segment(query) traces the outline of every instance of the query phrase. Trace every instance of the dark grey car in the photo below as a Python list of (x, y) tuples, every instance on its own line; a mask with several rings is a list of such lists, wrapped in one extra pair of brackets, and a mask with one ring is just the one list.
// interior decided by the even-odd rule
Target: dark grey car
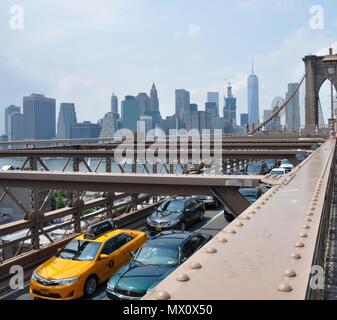
[(192, 197), (175, 197), (167, 200), (160, 205), (151, 215), (147, 220), (147, 229), (152, 233), (157, 233), (168, 230), (185, 230), (187, 226), (188, 226), (198, 221), (202, 221), (204, 217), (205, 211), (205, 204)]

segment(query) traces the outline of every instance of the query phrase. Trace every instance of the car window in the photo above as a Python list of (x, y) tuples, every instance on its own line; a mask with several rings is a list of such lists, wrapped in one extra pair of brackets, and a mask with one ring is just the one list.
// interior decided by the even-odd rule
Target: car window
[(189, 258), (194, 252), (193, 249), (192, 244), (190, 241), (186, 243), (185, 244), (183, 247), (181, 256), (181, 260), (185, 260)]
[(187, 209), (192, 209), (194, 206), (193, 200), (191, 200), (187, 203), (186, 208)]
[(129, 242), (133, 239), (132, 237), (126, 234), (121, 234), (107, 241), (102, 250), (101, 254), (105, 254), (109, 255), (123, 246)]
[(202, 244), (204, 240), (203, 238), (199, 236), (194, 236), (196, 237), (191, 238), (189, 241), (191, 247), (192, 253), (192, 254), (197, 250), (198, 250), (201, 245)]

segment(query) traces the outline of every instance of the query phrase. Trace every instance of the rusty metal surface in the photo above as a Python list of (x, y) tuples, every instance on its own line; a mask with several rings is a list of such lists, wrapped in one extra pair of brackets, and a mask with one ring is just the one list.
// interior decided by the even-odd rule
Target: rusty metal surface
[(147, 295), (144, 299), (170, 299), (174, 300), (191, 299), (306, 299), (312, 263), (314, 263), (316, 245), (320, 235), (320, 229), (328, 184), (331, 173), (330, 169), (335, 158), (335, 140), (329, 140), (318, 150), (291, 173), (291, 178), (283, 184), (273, 188), (260, 199), (191, 258), (157, 286), (152, 293)]
[(84, 191), (97, 191), (124, 192), (137, 194), (144, 193), (149, 194), (180, 195), (190, 195), (201, 194), (212, 195), (208, 188), (213, 187), (255, 187), (259, 185), (264, 176), (219, 176), (195, 175), (149, 174), (110, 174), (100, 173), (54, 172), (12, 171), (10, 172), (0, 172), (0, 184), (5, 186), (14, 187), (29, 187), (33, 186), (41, 189), (58, 188), (69, 190)]

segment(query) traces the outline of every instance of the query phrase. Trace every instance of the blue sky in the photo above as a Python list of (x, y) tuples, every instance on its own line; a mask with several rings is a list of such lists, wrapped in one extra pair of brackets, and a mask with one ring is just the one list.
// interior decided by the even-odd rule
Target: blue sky
[[(337, 49), (337, 3), (333, 0), (320, 1), (296, 0), (180, 0), (15, 0), (2, 0), (0, 6), (0, 103), (2, 110), (10, 104), (22, 105), (22, 97), (33, 92), (42, 92), (60, 102), (75, 102), (79, 120), (98, 120), (109, 110), (111, 92), (115, 92), (121, 100), (126, 95), (149, 91), (153, 80), (158, 85), (161, 113), (165, 116), (174, 113), (174, 89), (185, 88), (191, 92), (191, 101), (199, 104), (199, 108), (203, 109), (207, 91), (219, 91), (222, 97), (227, 82), (231, 81), (238, 100), (238, 114), (247, 110), (246, 79), (251, 69), (251, 57), (255, 58), (255, 69), (260, 81), (261, 110), (269, 107), (274, 97), (285, 94), (288, 82), (298, 81), (304, 70), (302, 59), (305, 54), (322, 52), (332, 45)], [(9, 26), (9, 8), (15, 4), (23, 5), (24, 13), (24, 30), (12, 30)], [(324, 30), (312, 30), (309, 26), (311, 5), (321, 5), (324, 10)], [(3, 111), (0, 115), (0, 129), (3, 129)]]

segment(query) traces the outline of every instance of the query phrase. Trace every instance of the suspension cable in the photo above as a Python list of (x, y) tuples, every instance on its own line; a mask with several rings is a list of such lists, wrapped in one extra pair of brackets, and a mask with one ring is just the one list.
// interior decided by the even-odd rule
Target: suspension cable
[(296, 89), (292, 93), (286, 100), (281, 107), (280, 107), (275, 111), (273, 113), (270, 117), (251, 131), (250, 134), (254, 134), (260, 130), (262, 128), (268, 123), (272, 120), (285, 108), (293, 98), (300, 88), (305, 79), (310, 67), (310, 65), (309, 65), (306, 70), (304, 75), (303, 76)]

